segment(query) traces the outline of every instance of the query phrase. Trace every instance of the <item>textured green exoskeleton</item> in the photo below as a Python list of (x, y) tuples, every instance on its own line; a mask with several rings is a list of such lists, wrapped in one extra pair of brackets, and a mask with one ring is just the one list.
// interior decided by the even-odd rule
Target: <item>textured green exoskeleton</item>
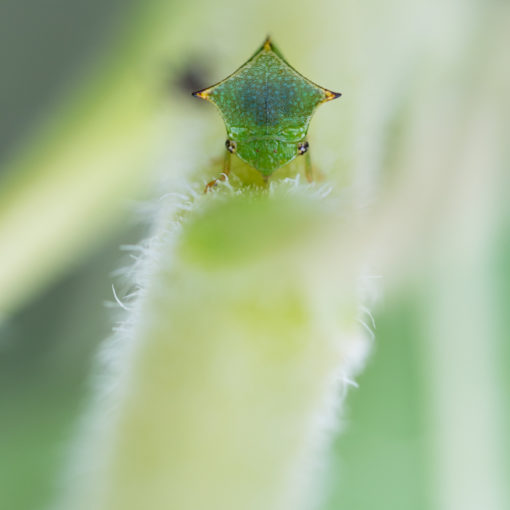
[[(212, 86), (193, 93), (193, 95), (209, 101), (217, 106), (225, 122), (227, 133), (225, 160), (222, 179), (230, 172), (230, 158), (232, 153), (255, 168), (267, 179), (274, 171), (293, 160), (296, 156), (306, 154), (306, 177), (312, 181), (312, 174), (308, 143), (306, 137), (311, 117), (317, 106), (325, 102), (335, 99), (341, 95), (319, 86), (304, 77), (288, 64), (278, 49), (267, 38), (259, 50), (243, 65), (227, 78)], [(206, 190), (217, 183), (216, 179), (207, 185)]]

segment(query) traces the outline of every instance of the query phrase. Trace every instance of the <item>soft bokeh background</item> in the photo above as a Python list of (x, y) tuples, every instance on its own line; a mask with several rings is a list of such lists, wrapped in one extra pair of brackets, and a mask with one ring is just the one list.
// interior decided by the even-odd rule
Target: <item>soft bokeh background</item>
[[(316, 154), (321, 167), (341, 169), (333, 177), (359, 196), (365, 207), (381, 203), (394, 232), (374, 248), (383, 252), (382, 294), (375, 309), (376, 338), (369, 362), (348, 397), (329, 468), (324, 469), (327, 491), (322, 509), (502, 509), (510, 507), (510, 256), (508, 86), (509, 9), (504, 1), (390, 2), (299, 2), (277, 5), (155, 1), (3, 0), (0, 6), (0, 311), (3, 317), (0, 332), (0, 508), (27, 510), (44, 508), (55, 496), (65, 455), (87, 397), (94, 354), (100, 341), (109, 335), (116, 313), (109, 306), (116, 269), (131, 262), (120, 246), (137, 242), (145, 234), (147, 216), (142, 202), (153, 196), (159, 173), (173, 164), (165, 140), (193, 128), (193, 118), (201, 117), (198, 133), (210, 130), (213, 141), (223, 136), (221, 122), (203, 105), (196, 106), (188, 92), (222, 78), (251, 53), (269, 30), (296, 68), (321, 84), (344, 92), (343, 105), (317, 114), (311, 135), (325, 144)], [(408, 226), (404, 219), (416, 216), (420, 219)]]

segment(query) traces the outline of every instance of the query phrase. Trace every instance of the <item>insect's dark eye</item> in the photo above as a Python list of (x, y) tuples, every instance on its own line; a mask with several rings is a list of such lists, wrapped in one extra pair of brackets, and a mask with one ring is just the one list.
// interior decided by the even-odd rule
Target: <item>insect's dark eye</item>
[(227, 149), (230, 153), (234, 153), (236, 150), (236, 142), (232, 140), (228, 139), (227, 139), (225, 143), (225, 145)]
[(300, 155), (301, 155), (307, 152), (309, 147), (309, 143), (306, 141), (304, 142), (300, 142), (297, 147), (298, 153)]

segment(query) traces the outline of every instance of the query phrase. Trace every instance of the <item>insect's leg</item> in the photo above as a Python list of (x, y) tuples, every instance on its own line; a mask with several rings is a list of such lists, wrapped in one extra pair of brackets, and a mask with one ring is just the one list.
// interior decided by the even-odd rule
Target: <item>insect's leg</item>
[(314, 172), (311, 160), (310, 152), (308, 149), (307, 151), (304, 155), (305, 159), (305, 175), (308, 182), (313, 182), (314, 180)]
[(211, 181), (205, 186), (204, 193), (207, 193), (211, 188), (216, 186), (220, 181), (225, 181), (230, 174), (231, 164), (231, 152), (227, 149), (225, 153), (223, 165), (223, 171), (218, 178)]
[(313, 167), (312, 167), (308, 141), (304, 140), (306, 141), (299, 142), (297, 146), (297, 151), (298, 155), (304, 155), (305, 163), (305, 175), (308, 182), (313, 182), (314, 176)]
[(309, 148), (309, 144), (305, 141), (301, 149), (300, 147), (301, 152), (304, 156), (305, 164), (305, 175), (308, 182), (321, 181), (325, 178), (322, 172), (312, 165), (310, 153)]
[(231, 167), (231, 158), (232, 152), (227, 149), (225, 152), (223, 167), (223, 174), (222, 172), (223, 179), (221, 180), (224, 180), (229, 176)]

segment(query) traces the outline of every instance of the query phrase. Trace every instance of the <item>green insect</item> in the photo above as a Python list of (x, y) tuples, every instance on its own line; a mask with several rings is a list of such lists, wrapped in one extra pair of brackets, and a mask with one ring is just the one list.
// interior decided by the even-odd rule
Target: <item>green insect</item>
[(210, 101), (218, 108), (225, 122), (227, 132), (226, 149), (222, 176), (207, 184), (205, 191), (217, 184), (218, 180), (224, 180), (230, 172), (231, 154), (235, 154), (260, 172), (265, 180), (276, 170), (294, 159), (297, 155), (305, 155), (306, 178), (312, 181), (312, 169), (308, 142), (306, 137), (311, 116), (318, 105), (337, 98), (341, 95), (321, 87), (307, 79), (290, 66), (268, 37), (263, 44), (251, 58), (235, 72), (217, 84), (193, 93), (197, 97)]

